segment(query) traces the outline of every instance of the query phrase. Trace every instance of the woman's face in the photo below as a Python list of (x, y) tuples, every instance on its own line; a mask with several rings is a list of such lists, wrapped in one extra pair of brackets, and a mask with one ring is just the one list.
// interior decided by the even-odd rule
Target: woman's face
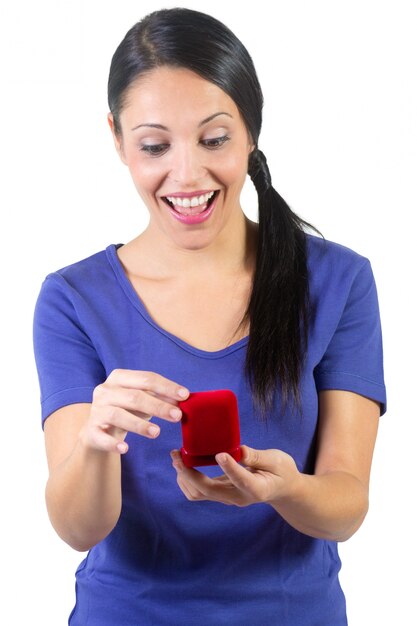
[(121, 135), (115, 134), (112, 115), (108, 118), (120, 157), (128, 167), (137, 190), (150, 212), (149, 228), (154, 232), (162, 232), (181, 246), (192, 247), (206, 246), (221, 232), (229, 236), (244, 217), (240, 204), (240, 194), (247, 175), (248, 155), (254, 147), (234, 101), (218, 87), (188, 69), (163, 66), (143, 75), (129, 88), (125, 105), (120, 115)]

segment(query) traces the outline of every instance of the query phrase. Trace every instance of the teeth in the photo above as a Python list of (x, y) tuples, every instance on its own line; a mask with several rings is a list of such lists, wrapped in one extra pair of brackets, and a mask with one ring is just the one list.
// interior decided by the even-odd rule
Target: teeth
[(186, 198), (174, 197), (166, 197), (173, 205), (185, 208), (201, 206), (207, 203), (210, 198), (214, 195), (214, 190), (208, 193), (200, 196), (195, 196)]

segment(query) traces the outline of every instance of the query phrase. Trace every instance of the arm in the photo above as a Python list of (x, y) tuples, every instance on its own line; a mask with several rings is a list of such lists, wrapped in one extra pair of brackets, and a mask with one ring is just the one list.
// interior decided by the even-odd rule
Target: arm
[(336, 390), (328, 390), (319, 392), (319, 423), (317, 457), (314, 476), (299, 474), (292, 492), (277, 499), (272, 505), (292, 526), (304, 533), (315, 537), (338, 541), (346, 540), (355, 533), (365, 518), (368, 508), (368, 494), (371, 465), (380, 412), (379, 403), (354, 393)]
[(45, 441), (49, 472), (45, 495), (48, 513), (52, 524), (59, 536), (76, 550), (86, 551), (107, 535), (115, 525), (119, 516), (121, 507), (121, 467), (120, 454), (90, 449), (83, 445), (79, 437), (80, 431), (88, 419), (91, 404), (74, 404), (59, 409), (45, 421)]
[(174, 465), (178, 473), (178, 483), (189, 500), (209, 499), (243, 507), (258, 502), (268, 503), (291, 525), (302, 533), (318, 538), (336, 541), (345, 541), (359, 528), (367, 513), (369, 476), (380, 411), (379, 403), (351, 392), (335, 390), (320, 391), (320, 416), (316, 467), (314, 475), (301, 474), (291, 456), (279, 450), (255, 450), (242, 445), (243, 455), (240, 466), (229, 454), (216, 455), (225, 476), (212, 479), (193, 469), (188, 469), (183, 466), (176, 450), (172, 454)]
[[(147, 423), (153, 415), (172, 422), (176, 422), (182, 417), (176, 401), (183, 399), (178, 394), (179, 385), (155, 373), (129, 370), (115, 370), (106, 381), (95, 389), (92, 404), (76, 404), (63, 407), (49, 416), (45, 423), (45, 438), (49, 472), (46, 490), (46, 503), (51, 522), (59, 536), (76, 550), (85, 551), (107, 536), (117, 522), (121, 508), (121, 454), (127, 453), (128, 445), (123, 441), (128, 431), (152, 439), (159, 435), (159, 426)], [(176, 418), (169, 412), (174, 409), (180, 412)]]

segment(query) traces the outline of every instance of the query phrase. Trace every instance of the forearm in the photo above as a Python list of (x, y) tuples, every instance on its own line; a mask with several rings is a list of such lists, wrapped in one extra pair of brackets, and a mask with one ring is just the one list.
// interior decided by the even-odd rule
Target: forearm
[(82, 443), (78, 442), (71, 455), (51, 472), (46, 488), (46, 500), (48, 512), (51, 522), (59, 536), (76, 550), (84, 551), (89, 549), (106, 536), (112, 530), (118, 519), (121, 508), (121, 466), (120, 455), (110, 452), (98, 451), (84, 447)]
[(271, 504), (276, 511), (293, 527), (303, 533), (313, 537), (336, 541), (344, 541), (350, 538), (362, 524), (368, 509), (368, 494), (363, 484), (351, 474), (343, 472), (332, 472), (324, 475), (311, 475), (301, 474), (293, 493), (277, 502)]

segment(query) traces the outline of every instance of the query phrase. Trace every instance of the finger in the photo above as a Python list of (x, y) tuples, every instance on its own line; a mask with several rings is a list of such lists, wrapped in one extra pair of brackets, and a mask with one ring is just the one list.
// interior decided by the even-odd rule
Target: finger
[(243, 444), (241, 447), (242, 454), (241, 463), (249, 468), (268, 471), (276, 474), (282, 462), (287, 458), (292, 458), (281, 450), (273, 449), (260, 450), (251, 448)]
[(155, 392), (147, 390), (146, 393), (153, 396), (158, 398), (174, 406), (178, 406), (178, 402), (181, 402), (180, 397), (175, 400), (169, 397), (162, 394), (158, 394)]
[(170, 453), (173, 460), (173, 465), (177, 472), (177, 483), (183, 492), (189, 500), (205, 500), (219, 502), (228, 505), (244, 506), (249, 503), (248, 498), (241, 493), (225, 474), (212, 479), (192, 468), (186, 468), (181, 459), (179, 452), (175, 450)]
[(179, 487), (185, 496), (188, 500), (192, 500), (193, 499), (191, 495), (185, 485), (183, 485), (181, 479), (180, 481), (178, 474), (177, 477), (177, 483)]
[(242, 491), (253, 494), (257, 491), (258, 483), (256, 476), (234, 460), (232, 456), (226, 453), (221, 453), (216, 456), (216, 460), (224, 473), (233, 484), (237, 488)]
[(174, 450), (170, 453), (173, 461), (172, 465), (176, 470), (178, 476), (181, 476), (182, 480), (186, 480), (189, 485), (189, 488), (195, 488), (204, 495), (212, 480), (194, 468), (189, 468), (185, 466), (178, 450)]
[[(203, 487), (200, 477), (204, 476), (205, 480), (205, 489), (213, 489), (223, 483), (230, 488), (230, 480), (228, 476), (223, 474), (224, 475), (216, 476), (213, 480), (207, 477), (193, 468), (187, 468), (184, 464), (180, 452), (177, 450), (172, 450), (170, 453), (173, 463), (173, 467), (179, 472), (183, 473), (187, 478), (190, 481), (195, 485), (199, 484), (199, 488)], [(205, 494), (209, 494), (207, 490)]]
[(104, 429), (96, 427), (90, 431), (89, 442), (90, 446), (98, 450), (105, 452), (116, 452), (120, 454), (125, 454), (128, 450), (128, 444), (125, 442), (111, 435)]
[(170, 452), (170, 455), (173, 462), (175, 461), (177, 464), (182, 463), (182, 460), (181, 455), (179, 450), (175, 449)]
[(171, 458), (173, 462), (173, 466), (179, 471), (190, 471), (190, 472), (195, 474), (196, 475), (201, 475), (201, 472), (200, 472), (196, 470), (192, 467), (187, 467), (184, 463), (181, 454), (179, 450), (172, 450), (170, 453)]
[(235, 504), (239, 506), (243, 503), (242, 494), (230, 480), (228, 476), (223, 476), (211, 478), (196, 470), (184, 467), (184, 470), (177, 470), (178, 474), (182, 482), (193, 495), (193, 499), (201, 499), (223, 503), (229, 505)]
[(187, 499), (192, 500), (199, 500), (206, 499), (199, 488), (197, 490), (195, 483), (189, 480), (189, 475), (193, 472), (201, 476), (201, 473), (191, 468), (186, 468), (182, 461), (182, 460), (179, 450), (172, 450), (170, 454), (173, 462), (173, 466), (177, 473), (177, 482)]
[(197, 489), (183, 478), (182, 474), (177, 474), (177, 482), (181, 490), (187, 498), (188, 500), (192, 501), (207, 500), (207, 498)]
[(119, 386), (136, 389), (142, 389), (146, 391), (151, 391), (160, 396), (164, 396), (174, 400), (184, 400), (190, 393), (188, 389), (171, 380), (164, 377), (154, 372), (138, 370), (116, 369), (112, 371), (107, 380), (112, 384)]
[(93, 399), (93, 404), (101, 406), (105, 406), (109, 405), (123, 408), (134, 412), (145, 419), (149, 419), (152, 415), (173, 422), (178, 422), (182, 416), (182, 412), (179, 407), (161, 400), (160, 398), (140, 389), (117, 387), (109, 386), (104, 384), (94, 388)]
[(154, 438), (159, 435), (160, 431), (159, 426), (134, 415), (125, 409), (118, 407), (107, 406), (93, 409), (91, 414), (96, 423), (96, 426), (103, 430), (107, 431), (109, 427), (120, 429), (123, 431), (129, 432), (150, 438)]

